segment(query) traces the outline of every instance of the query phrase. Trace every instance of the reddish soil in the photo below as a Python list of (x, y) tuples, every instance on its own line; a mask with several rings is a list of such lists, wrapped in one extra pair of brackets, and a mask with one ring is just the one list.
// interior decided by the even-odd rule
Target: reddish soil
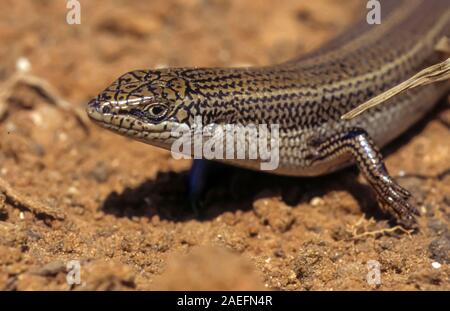
[[(377, 204), (369, 188), (355, 168), (315, 179), (287, 178), (233, 169), (210, 186), (206, 204), (198, 215), (188, 208), (185, 181), (191, 162), (173, 160), (168, 152), (115, 135), (91, 124), (83, 112), (85, 103), (121, 74), (133, 69), (167, 66), (205, 66), (260, 65), (279, 62), (314, 49), (350, 25), (363, 8), (358, 0), (278, 1), (223, 1), (178, 0), (164, 1), (81, 1), (81, 25), (67, 25), (65, 1), (0, 0), (0, 76), (0, 195), (0, 290), (91, 289), (98, 290), (191, 289), (280, 289), (286, 290), (411, 289), (450, 289), (450, 106), (444, 102), (425, 120), (385, 150), (387, 166), (403, 185), (413, 192), (420, 210), (419, 231), (413, 234), (404, 233), (377, 211)], [(48, 84), (24, 82), (11, 84), (20, 57), (28, 59), (32, 68), (28, 75)], [(78, 259), (81, 265), (81, 284), (69, 286), (66, 281), (66, 263)], [(381, 284), (375, 287), (367, 283), (367, 262), (376, 259), (381, 266)], [(54, 95), (70, 103), (67, 109)], [(57, 96), (48, 90), (54, 88)]]

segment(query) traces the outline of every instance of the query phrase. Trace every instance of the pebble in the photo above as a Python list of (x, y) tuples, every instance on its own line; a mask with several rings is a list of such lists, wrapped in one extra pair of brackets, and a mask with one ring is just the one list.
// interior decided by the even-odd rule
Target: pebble
[(433, 268), (436, 269), (440, 269), (441, 268), (441, 264), (438, 262), (433, 262), (432, 265)]
[(72, 186), (68, 188), (67, 193), (71, 195), (75, 195), (78, 194), (79, 190), (78, 192), (78, 189), (75, 187)]
[(43, 119), (41, 114), (37, 112), (33, 112), (30, 116), (32, 121), (34, 125), (38, 126), (42, 126), (43, 124)]
[(435, 260), (436, 261), (442, 262), (448, 264), (450, 263), (450, 234), (447, 234), (437, 238), (430, 243), (428, 249), (431, 254), (431, 258)]
[(91, 177), (99, 183), (103, 183), (107, 181), (109, 178), (111, 174), (111, 170), (108, 167), (108, 166), (100, 162), (90, 171), (92, 172), (89, 173)]
[(310, 204), (313, 206), (319, 206), (324, 204), (324, 200), (322, 198), (318, 197), (315, 197), (311, 199)]
[(16, 64), (16, 68), (18, 71), (23, 73), (28, 72), (31, 70), (31, 64), (28, 58), (24, 57), (21, 57), (17, 59)]

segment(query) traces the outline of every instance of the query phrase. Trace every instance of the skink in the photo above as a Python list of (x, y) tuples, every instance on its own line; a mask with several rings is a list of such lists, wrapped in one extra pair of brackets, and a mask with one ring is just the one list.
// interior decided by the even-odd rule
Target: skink
[[(441, 82), (406, 92), (391, 99), (391, 103), (379, 106), (351, 120), (342, 120), (341, 116), (365, 101), (399, 83), (425, 67), (439, 60), (440, 56), (434, 49), (440, 38), (450, 35), (450, 6), (448, 0), (383, 0), (381, 4), (381, 25), (369, 25), (364, 18), (351, 29), (313, 53), (273, 66), (241, 68), (173, 68), (157, 70), (134, 70), (123, 75), (87, 104), (87, 114), (98, 124), (117, 133), (169, 150), (178, 137), (173, 134), (173, 129), (181, 125), (192, 126), (196, 117), (201, 116), (204, 124), (240, 124), (279, 124), (279, 167), (271, 173), (300, 176), (314, 176), (329, 173), (353, 163), (357, 165), (376, 194), (380, 207), (406, 226), (414, 226), (418, 212), (410, 202), (410, 193), (396, 183), (387, 171), (378, 148), (390, 142), (423, 116), (450, 88), (449, 82)], [(257, 170), (261, 160), (222, 160), (227, 163)]]

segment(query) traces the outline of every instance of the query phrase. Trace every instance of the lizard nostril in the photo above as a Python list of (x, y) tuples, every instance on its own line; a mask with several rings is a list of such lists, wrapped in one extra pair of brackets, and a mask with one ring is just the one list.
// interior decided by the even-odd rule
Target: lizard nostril
[(99, 107), (99, 103), (96, 99), (92, 99), (87, 105), (88, 107), (92, 109), (96, 109), (96, 111)]

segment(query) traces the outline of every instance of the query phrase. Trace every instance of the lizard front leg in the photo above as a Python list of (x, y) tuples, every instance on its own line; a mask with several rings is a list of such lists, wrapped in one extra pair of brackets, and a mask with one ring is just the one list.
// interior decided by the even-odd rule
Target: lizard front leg
[(415, 215), (419, 215), (417, 209), (407, 201), (411, 195), (408, 191), (397, 184), (389, 174), (383, 162), (383, 159), (377, 147), (370, 138), (366, 131), (360, 128), (352, 128), (325, 140), (316, 139), (312, 142), (314, 153), (312, 160), (312, 165), (318, 162), (325, 161), (330, 161), (345, 154), (351, 156), (366, 179), (374, 190), (381, 208), (386, 212), (393, 216), (403, 225), (407, 227), (412, 227), (416, 222)]

